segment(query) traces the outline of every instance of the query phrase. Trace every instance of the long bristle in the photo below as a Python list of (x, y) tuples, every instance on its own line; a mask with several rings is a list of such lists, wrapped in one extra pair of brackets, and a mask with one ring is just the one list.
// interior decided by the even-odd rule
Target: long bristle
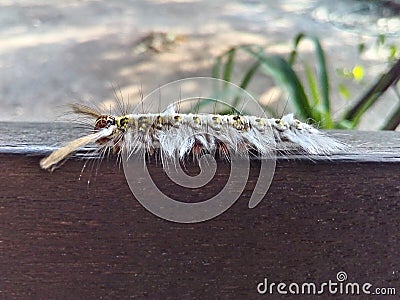
[(78, 149), (88, 144), (96, 141), (107, 136), (111, 135), (115, 127), (111, 126), (110, 128), (107, 128), (95, 133), (76, 139), (68, 143), (41, 160), (40, 163), (41, 168), (47, 170), (52, 170), (63, 160), (72, 153)]
[(102, 115), (101, 114), (101, 113), (96, 110), (95, 109), (88, 106), (76, 103), (70, 105), (74, 113), (79, 114), (80, 114), (97, 118)]

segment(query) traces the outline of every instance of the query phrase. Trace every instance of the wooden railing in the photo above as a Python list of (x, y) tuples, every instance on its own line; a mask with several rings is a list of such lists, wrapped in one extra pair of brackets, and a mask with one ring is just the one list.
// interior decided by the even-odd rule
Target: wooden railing
[[(1, 123), (0, 148), (0, 299), (122, 299), (131, 297), (166, 299), (213, 298), (248, 299), (257, 297), (257, 284), (267, 278), (269, 282), (299, 283), (336, 281), (337, 272), (344, 271), (348, 276), (347, 282), (370, 283), (375, 287), (395, 287), (400, 294), (400, 140), (397, 132), (331, 132), (353, 146), (350, 153), (315, 159), (292, 157), (278, 159), (273, 182), (262, 202), (252, 210), (248, 208), (248, 201), (257, 179), (260, 166), (259, 162), (253, 160), (249, 180), (239, 200), (223, 214), (209, 221), (193, 224), (174, 223), (158, 218), (141, 206), (133, 196), (126, 182), (122, 168), (114, 159), (92, 160), (82, 172), (84, 162), (79, 156), (71, 158), (59, 169), (52, 173), (39, 169), (39, 161), (49, 149), (45, 147), (77, 137), (77, 131), (64, 124), (18, 123)], [(174, 194), (174, 185), (162, 181), (167, 193)], [(219, 174), (229, 174), (229, 164), (221, 164)], [(152, 171), (162, 173), (162, 167), (152, 161)], [(211, 186), (200, 192), (207, 193), (221, 187)], [(325, 290), (323, 298), (331, 295)]]

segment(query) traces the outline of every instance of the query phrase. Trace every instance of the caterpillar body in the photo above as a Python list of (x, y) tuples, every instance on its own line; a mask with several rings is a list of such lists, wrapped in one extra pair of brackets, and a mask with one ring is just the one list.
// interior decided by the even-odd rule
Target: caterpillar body
[[(248, 207), (253, 208), (259, 204), (267, 193), (274, 176), (277, 154), (302, 154), (312, 159), (317, 156), (326, 156), (347, 150), (349, 146), (308, 124), (296, 119), (292, 113), (279, 118), (269, 118), (262, 107), (248, 92), (229, 82), (214, 78), (196, 77), (178, 80), (164, 85), (141, 98), (141, 103), (133, 110), (127, 109), (122, 98), (118, 97), (114, 89), (118, 113), (105, 113), (101, 110), (79, 104), (73, 104), (72, 109), (80, 123), (90, 126), (90, 133), (67, 143), (40, 161), (41, 168), (52, 171), (58, 167), (76, 150), (89, 144), (96, 143), (100, 154), (114, 153), (121, 160), (126, 180), (135, 199), (149, 211), (155, 215), (166, 220), (182, 223), (192, 223), (205, 221), (220, 215), (235, 203), (245, 189), (250, 173), (250, 157), (259, 157), (259, 174), (249, 200)], [(188, 193), (198, 194), (198, 189), (213, 183), (218, 167), (216, 157), (229, 160), (229, 174), (220, 175), (226, 179), (223, 185), (214, 190), (217, 194), (204, 201), (192, 203), (185, 198)], [(186, 193), (180, 193), (176, 199), (169, 196), (159, 188), (144, 160), (149, 156), (160, 157), (165, 174), (172, 186), (178, 186), (184, 189)], [(192, 157), (201, 171), (194, 176), (189, 175), (184, 167), (185, 162)], [(170, 162), (175, 167), (168, 167)], [(210, 114), (210, 103), (213, 108)]]
[(298, 151), (306, 155), (327, 155), (344, 150), (348, 148), (346, 144), (327, 135), (309, 124), (300, 121), (294, 118), (293, 114), (286, 115), (281, 118), (267, 118), (235, 114), (229, 115), (190, 113), (186, 114), (176, 112), (174, 104), (170, 105), (163, 113), (124, 114), (120, 115), (102, 114), (91, 108), (80, 104), (72, 105), (74, 113), (95, 119), (93, 125), (94, 132), (86, 136), (73, 140), (40, 161), (41, 168), (48, 170), (53, 170), (72, 153), (79, 148), (96, 141), (101, 151), (110, 151), (119, 155), (123, 153), (128, 155), (147, 154), (153, 155), (157, 150), (163, 159), (182, 160), (190, 154), (197, 156), (202, 153), (217, 154), (229, 158), (230, 151), (240, 155), (247, 155), (250, 150), (262, 156), (270, 156), (277, 151), (283, 152)]

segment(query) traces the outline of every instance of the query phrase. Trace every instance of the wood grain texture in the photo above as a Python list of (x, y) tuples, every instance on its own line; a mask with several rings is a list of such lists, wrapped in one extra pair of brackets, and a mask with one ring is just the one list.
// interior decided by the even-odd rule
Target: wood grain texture
[[(122, 169), (111, 159), (89, 165), (81, 175), (83, 161), (78, 157), (72, 158), (53, 174), (39, 169), (39, 161), (49, 145), (76, 137), (77, 132), (64, 125), (2, 123), (0, 141), (0, 299), (123, 299), (127, 298), (184, 299), (196, 298), (247, 299), (257, 298), (256, 284), (266, 277), (272, 282), (322, 282), (336, 279), (337, 272), (344, 271), (348, 274), (348, 282), (370, 282), (376, 287), (395, 287), (400, 294), (400, 225), (399, 140), (396, 132), (363, 133), (357, 132), (334, 133), (354, 145), (351, 154), (313, 160), (296, 157), (289, 159), (279, 159), (271, 187), (261, 203), (254, 209), (247, 208), (250, 196), (256, 182), (260, 166), (259, 161), (252, 161), (250, 176), (245, 189), (237, 202), (223, 214), (209, 221), (195, 224), (181, 224), (165, 221), (145, 210), (133, 196), (128, 186)], [(200, 191), (187, 192), (188, 199), (193, 202), (220, 189), (230, 168), (222, 163), (214, 185), (208, 185)], [(153, 178), (165, 192), (173, 195), (181, 192), (166, 179), (159, 163), (150, 162)], [(305, 296), (292, 296), (301, 300)]]

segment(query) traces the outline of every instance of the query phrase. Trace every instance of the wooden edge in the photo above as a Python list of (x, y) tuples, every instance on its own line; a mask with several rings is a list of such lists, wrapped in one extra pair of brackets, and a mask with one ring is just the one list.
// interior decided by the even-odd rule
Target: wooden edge
[[(261, 186), (262, 201), (254, 208), (248, 209), (249, 201), (262, 177), (259, 161), (253, 161), (246, 184), (237, 201), (224, 213), (208, 221), (191, 224), (174, 223), (158, 217), (145, 209), (133, 195), (123, 171), (113, 159), (100, 162), (90, 162), (82, 172), (83, 163), (78, 155), (53, 173), (40, 170), (39, 159), (62, 142), (78, 137), (81, 132), (64, 125), (3, 123), (0, 147), (0, 255), (2, 259), (0, 270), (0, 297), (6, 299), (125, 299), (129, 298), (172, 299), (192, 298), (253, 299), (259, 296), (258, 285), (266, 281), (275, 283), (336, 282), (338, 272), (346, 272), (349, 279), (345, 282), (370, 283), (375, 287), (393, 288), (400, 292), (400, 265), (398, 261), (400, 245), (399, 164), (399, 140), (396, 132), (327, 132), (353, 146), (351, 153), (339, 154), (315, 162), (315, 158), (280, 159), (277, 163), (271, 187)], [(213, 195), (223, 187), (230, 172), (229, 166), (223, 165), (217, 176), (203, 188), (189, 191), (172, 183), (165, 175), (159, 163), (150, 164), (153, 179), (159, 189), (174, 199), (196, 202)], [(151, 199), (158, 199), (157, 191), (145, 190)], [(335, 296), (326, 291), (317, 298), (326, 299)], [(135, 187), (144, 190), (143, 181), (139, 180)], [(274, 289), (274, 295), (264, 294), (269, 298), (278, 296)], [(292, 298), (310, 297), (297, 295)]]

